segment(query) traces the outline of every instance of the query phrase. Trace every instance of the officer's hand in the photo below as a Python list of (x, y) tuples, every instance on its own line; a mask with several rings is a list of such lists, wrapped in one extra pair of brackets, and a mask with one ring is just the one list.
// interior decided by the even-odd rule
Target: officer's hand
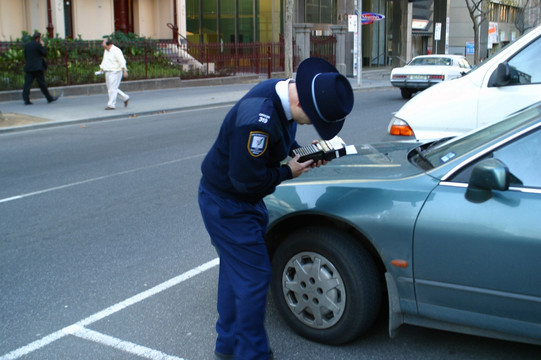
[(311, 166), (312, 168), (316, 167), (320, 167), (322, 165), (327, 165), (327, 164), (330, 160), (329, 161), (325, 160), (318, 160), (318, 161), (313, 163)]
[(300, 155), (296, 155), (295, 157), (290, 160), (287, 164), (290, 168), (293, 176), (293, 178), (295, 178), (299, 176), (303, 173), (308, 172), (312, 166), (314, 162), (314, 160), (309, 160), (305, 162), (299, 163), (298, 161), (300, 157)]

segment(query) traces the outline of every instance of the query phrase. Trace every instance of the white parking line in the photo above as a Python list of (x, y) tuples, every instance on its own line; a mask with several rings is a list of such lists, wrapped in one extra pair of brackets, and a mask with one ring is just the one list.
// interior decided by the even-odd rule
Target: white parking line
[(128, 170), (107, 175), (88, 179), (72, 183), (50, 188), (28, 193), (24, 194), (16, 195), (11, 197), (0, 199), (0, 203), (3, 203), (45, 193), (49, 192), (63, 189), (92, 182), (110, 178), (112, 177), (124, 175), (139, 171), (171, 164), (179, 162), (186, 160), (190, 160), (196, 158), (202, 157), (206, 154), (198, 154), (189, 156), (178, 159), (173, 160), (152, 165)]
[(80, 338), (104, 345), (145, 358), (152, 360), (185, 360), (185, 359), (165, 354), (163, 352), (142, 346), (94, 331), (80, 326), (73, 325), (73, 326), (63, 329), (63, 331)]
[(134, 296), (103, 310), (67, 327), (4, 355), (0, 356), (0, 360), (12, 360), (17, 359), (52, 343), (68, 335), (74, 335), (88, 340), (93, 341), (154, 360), (159, 359), (182, 359), (167, 355), (158, 351), (147, 348), (86, 329), (84, 327), (93, 323), (168, 289), (202, 273), (213, 268), (219, 264), (219, 258), (216, 258), (201, 265), (182, 274)]

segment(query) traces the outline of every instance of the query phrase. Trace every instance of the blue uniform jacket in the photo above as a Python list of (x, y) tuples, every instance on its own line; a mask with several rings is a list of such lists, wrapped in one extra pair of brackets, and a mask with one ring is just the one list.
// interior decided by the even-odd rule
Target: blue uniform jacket
[(292, 178), (291, 169), (286, 165), (281, 165), (281, 161), (286, 158), (292, 149), (299, 147), (295, 139), (297, 123), (286, 118), (280, 99), (275, 90), (276, 83), (281, 80), (271, 79), (258, 84), (253, 88), (229, 111), (224, 120), (217, 138), (215, 142), (202, 163), (202, 185), (209, 191), (215, 194), (241, 201), (255, 203), (274, 191), (275, 187), (283, 181)]

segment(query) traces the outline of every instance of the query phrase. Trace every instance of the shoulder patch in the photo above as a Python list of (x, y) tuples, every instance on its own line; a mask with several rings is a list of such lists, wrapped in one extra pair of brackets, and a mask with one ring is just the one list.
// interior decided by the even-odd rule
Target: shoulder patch
[(247, 146), (249, 154), (254, 157), (259, 157), (266, 151), (268, 143), (269, 135), (268, 133), (260, 131), (254, 131), (250, 132)]

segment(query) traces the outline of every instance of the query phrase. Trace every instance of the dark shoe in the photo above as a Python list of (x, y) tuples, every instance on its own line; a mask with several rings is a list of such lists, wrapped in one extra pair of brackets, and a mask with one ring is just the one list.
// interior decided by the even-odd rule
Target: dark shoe
[(54, 97), (49, 100), (48, 99), (48, 103), (51, 103), (58, 100), (59, 98), (59, 96), (56, 96)]
[(234, 355), (232, 354), (223, 354), (216, 351), (215, 351), (214, 355), (214, 359), (217, 360), (232, 360), (234, 359)]
[(124, 102), (124, 106), (127, 107), (128, 107), (129, 99), (125, 101)]
[(107, 106), (105, 109), (106, 110), (115, 110), (115, 108)]
[(29, 101), (23, 103), (26, 105), (32, 105), (33, 103)]
[[(234, 355), (230, 354), (223, 354), (216, 351), (215, 352), (215, 360), (230, 360), (234, 359)], [(268, 359), (270, 360), (274, 360), (273, 351), (271, 350), (269, 350), (269, 355)]]

